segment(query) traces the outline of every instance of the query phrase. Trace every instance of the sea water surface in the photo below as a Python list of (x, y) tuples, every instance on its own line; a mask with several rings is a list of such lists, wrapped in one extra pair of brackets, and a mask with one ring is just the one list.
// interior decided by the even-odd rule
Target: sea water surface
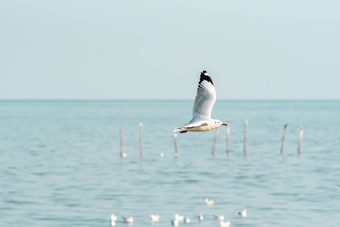
[[(221, 127), (214, 157), (211, 153), (215, 131), (181, 134), (177, 138), (180, 157), (175, 159), (172, 129), (186, 123), (191, 119), (193, 101), (57, 101), (4, 101), (0, 102), (0, 226), (109, 226), (112, 212), (119, 217), (116, 226), (129, 226), (121, 221), (120, 216), (134, 216), (134, 226), (171, 226), (170, 221), (176, 212), (191, 218), (191, 223), (179, 225), (210, 227), (220, 225), (211, 215), (224, 214), (226, 221), (231, 221), (231, 226), (340, 226), (340, 101), (242, 101), (218, 100), (213, 110), (213, 117), (223, 121), (230, 120), (230, 159), (226, 155), (226, 127)], [(140, 159), (138, 139), (140, 122), (143, 122), (143, 159)], [(248, 120), (247, 157), (243, 154), (244, 120)], [(129, 156), (121, 161), (120, 154), (119, 132), (121, 128), (124, 136), (123, 149)], [(288, 126), (283, 158), (280, 154), (281, 139), (285, 122)], [(297, 154), (300, 126), (304, 127), (300, 159)], [(149, 214), (160, 214), (160, 223), (150, 223)], [(204, 198), (214, 199), (214, 207), (205, 207)], [(244, 218), (238, 216), (236, 211), (247, 208), (248, 216)], [(201, 212), (205, 220), (199, 224), (197, 217)]]

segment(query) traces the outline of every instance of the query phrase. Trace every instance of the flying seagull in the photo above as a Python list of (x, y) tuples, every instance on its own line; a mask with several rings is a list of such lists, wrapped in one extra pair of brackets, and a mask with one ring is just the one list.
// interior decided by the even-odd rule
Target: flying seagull
[(222, 125), (227, 126), (227, 124), (220, 121), (216, 119), (211, 119), (211, 112), (214, 104), (216, 100), (216, 93), (214, 85), (212, 80), (207, 72), (203, 71), (201, 73), (194, 104), (193, 111), (193, 117), (189, 123), (182, 126), (182, 127), (174, 129), (174, 132), (185, 133), (189, 131), (195, 132), (208, 131), (212, 130), (221, 126)]

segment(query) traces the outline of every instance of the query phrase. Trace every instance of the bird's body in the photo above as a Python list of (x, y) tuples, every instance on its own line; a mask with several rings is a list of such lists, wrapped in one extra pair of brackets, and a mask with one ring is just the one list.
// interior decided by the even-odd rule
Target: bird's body
[(178, 226), (179, 225), (179, 221), (176, 219), (172, 220), (171, 219), (171, 224), (174, 226)]
[(195, 132), (200, 132), (213, 130), (221, 125), (219, 121), (214, 119), (204, 119), (194, 118), (187, 124), (182, 126), (180, 132), (180, 133), (184, 133), (188, 131)]
[(193, 117), (190, 122), (186, 124), (179, 128), (177, 128), (173, 131), (176, 132), (185, 133), (189, 131), (193, 132), (197, 132), (208, 131), (212, 130), (226, 124), (216, 119), (211, 119), (211, 112), (214, 104), (216, 100), (216, 93), (214, 85), (212, 80), (207, 72), (203, 71), (200, 76), (200, 80), (198, 86), (193, 109)]
[(224, 215), (213, 215), (214, 218), (219, 220), (220, 221), (224, 221)]
[(242, 210), (238, 212), (239, 216), (243, 217), (247, 217), (247, 210), (245, 209), (243, 210)]
[(199, 214), (198, 219), (200, 222), (204, 220), (203, 215), (201, 214)]
[(134, 220), (133, 217), (127, 217), (129, 218), (123, 217), (124, 222), (127, 223), (132, 224)]

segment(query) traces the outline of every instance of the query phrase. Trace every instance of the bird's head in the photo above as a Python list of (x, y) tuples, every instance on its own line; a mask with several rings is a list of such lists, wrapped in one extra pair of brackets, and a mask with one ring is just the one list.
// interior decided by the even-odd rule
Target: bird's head
[(220, 127), (222, 125), (227, 126), (227, 124), (222, 122), (223, 121), (218, 120), (214, 120), (214, 123), (215, 127)]

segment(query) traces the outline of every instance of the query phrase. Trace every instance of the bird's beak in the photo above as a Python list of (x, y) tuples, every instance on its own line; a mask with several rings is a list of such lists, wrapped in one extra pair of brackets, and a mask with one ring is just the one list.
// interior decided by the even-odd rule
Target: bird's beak
[(226, 123), (222, 123), (222, 125), (227, 126), (227, 124)]

